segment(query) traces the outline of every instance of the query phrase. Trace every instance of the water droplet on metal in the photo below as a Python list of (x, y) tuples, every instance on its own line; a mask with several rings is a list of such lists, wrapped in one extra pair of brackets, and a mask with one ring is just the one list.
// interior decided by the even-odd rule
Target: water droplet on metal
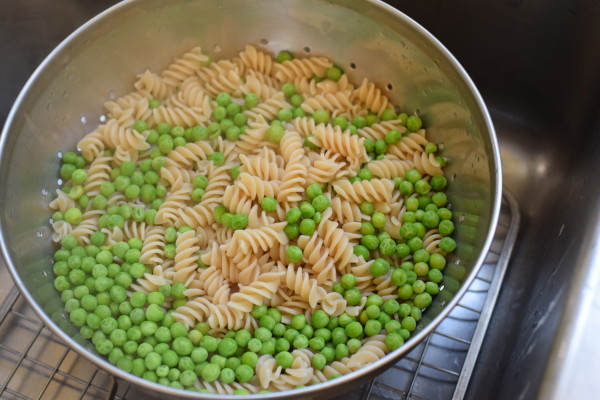
[(57, 154), (58, 159), (62, 159), (63, 155), (63, 153), (59, 151)]
[(47, 196), (48, 194), (48, 192), (45, 188), (41, 190), (42, 197), (43, 196)]
[(57, 181), (57, 183), (59, 186), (63, 184), (63, 180), (59, 178)]
[(116, 92), (114, 90), (110, 90), (112, 91), (109, 91), (108, 96), (109, 99), (115, 99), (116, 95)]
[(105, 115), (101, 115), (99, 118), (100, 123), (101, 122), (105, 122), (107, 118)]
[(80, 120), (82, 124), (86, 124), (87, 123), (87, 119), (83, 114), (80, 118)]
[(41, 231), (37, 231), (39, 232), (36, 232), (36, 236), (37, 238), (41, 238), (43, 237), (43, 233)]
[(222, 49), (220, 45), (219, 44), (215, 44), (213, 48), (214, 52), (218, 53), (222, 51)]

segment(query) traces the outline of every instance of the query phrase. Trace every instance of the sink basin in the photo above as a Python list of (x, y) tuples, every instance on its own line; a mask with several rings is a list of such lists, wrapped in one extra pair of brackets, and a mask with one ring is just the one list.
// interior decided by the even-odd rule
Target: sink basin
[(388, 1), (394, 6), (410, 15), (442, 41), (464, 66), (480, 90), (489, 107), (501, 147), (505, 187), (515, 194), (521, 207), (522, 219), (521, 229), (509, 268), (467, 394), (468, 398), (597, 398), (599, 380), (593, 376), (600, 352), (600, 346), (591, 340), (597, 331), (600, 308), (599, 286), (600, 208), (600, 160), (597, 156), (600, 146), (600, 57), (597, 40), (600, 35), (600, 3), (575, 0), (540, 1), (534, 0), (525, 2), (512, 0), (467, 2), (450, 0), (425, 2)]
[[(521, 231), (467, 393), (467, 398), (590, 398), (598, 393), (598, 379), (593, 379), (592, 363), (600, 358), (600, 346), (590, 344), (599, 327), (600, 301), (600, 250), (600, 156), (600, 56), (596, 39), (600, 36), (600, 3), (583, 0), (525, 1), (511, 0), (481, 1), (435, 0), (427, 1), (386, 1), (409, 15), (436, 36), (457, 58), (475, 82), (489, 107), (501, 146), (505, 186), (516, 196), (521, 208)], [(39, 62), (65, 37), (82, 23), (117, 2), (113, 0), (60, 0), (53, 2), (29, 0), (5, 5), (0, 16), (0, 54), (4, 57), (0, 69), (0, 127), (20, 89)], [(3, 291), (0, 278), (0, 303)], [(60, 19), (46, 17), (58, 14)]]

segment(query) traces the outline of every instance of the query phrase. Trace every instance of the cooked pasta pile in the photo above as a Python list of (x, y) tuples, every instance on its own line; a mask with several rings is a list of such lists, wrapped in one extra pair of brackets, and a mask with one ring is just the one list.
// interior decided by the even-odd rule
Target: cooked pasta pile
[(60, 173), (64, 183), (51, 203), (54, 241), (61, 244), (54, 257), (55, 286), (60, 292), (73, 322), (113, 364), (141, 377), (176, 387), (220, 393), (256, 393), (262, 390), (286, 390), (317, 383), (361, 368), (403, 344), (440, 288), (447, 253), (454, 250), (452, 216), (443, 190), (446, 185), (437, 146), (429, 141), (417, 115), (400, 114), (383, 92), (367, 79), (355, 87), (338, 67), (325, 57), (296, 58), (283, 51), (276, 58), (249, 44), (235, 59), (214, 61), (195, 47), (159, 74), (147, 71), (139, 75), (132, 92), (106, 104), (106, 120), (77, 144), (78, 151), (65, 153)]

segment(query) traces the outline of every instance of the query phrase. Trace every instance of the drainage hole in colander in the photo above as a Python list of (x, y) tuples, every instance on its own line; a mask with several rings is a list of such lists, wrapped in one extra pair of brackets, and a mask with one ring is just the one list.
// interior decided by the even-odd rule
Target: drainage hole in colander
[(261, 45), (265, 46), (266, 45), (269, 43), (268, 39), (264, 38), (260, 40)]
[(350, 63), (350, 68), (354, 70), (355, 69), (357, 68), (356, 64), (353, 62)]
[(310, 53), (311, 52), (311, 48), (308, 46), (306, 46), (305, 45), (304, 50), (306, 53)]
[(386, 86), (387, 90), (391, 91), (392, 89), (393, 91), (393, 85), (390, 83), (389, 82)]

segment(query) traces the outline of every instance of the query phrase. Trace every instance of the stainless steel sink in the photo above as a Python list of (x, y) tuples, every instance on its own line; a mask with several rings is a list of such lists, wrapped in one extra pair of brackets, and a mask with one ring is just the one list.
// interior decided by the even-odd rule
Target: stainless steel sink
[[(508, 398), (512, 399), (545, 398), (595, 398), (600, 391), (597, 375), (600, 347), (594, 339), (600, 321), (600, 257), (600, 156), (600, 47), (600, 3), (587, 0), (504, 0), (488, 1), (432, 0), (424, 2), (402, 0), (388, 2), (421, 23), (454, 53), (479, 88), (490, 109), (502, 150), (505, 184), (520, 204), (522, 219), (519, 235), (466, 396), (475, 399)], [(4, 3), (0, 12), (0, 54), (4, 57), (0, 67), (0, 126), (20, 88), (32, 71), (60, 40), (92, 16), (113, 4), (115, 0), (24, 0)], [(4, 266), (0, 266), (0, 302), (5, 298), (10, 286)]]
[(469, 398), (598, 398), (599, 383), (597, 375), (600, 344), (591, 340), (597, 331), (600, 312), (599, 290), (600, 204), (600, 159), (597, 155), (600, 148), (600, 56), (598, 40), (600, 36), (600, 3), (582, 0), (544, 0), (459, 1), (437, 0), (427, 2), (389, 1), (425, 26), (452, 51), (470, 74), (489, 106), (501, 146), (505, 186), (515, 193), (521, 207), (523, 221), (515, 249), (468, 393)]

